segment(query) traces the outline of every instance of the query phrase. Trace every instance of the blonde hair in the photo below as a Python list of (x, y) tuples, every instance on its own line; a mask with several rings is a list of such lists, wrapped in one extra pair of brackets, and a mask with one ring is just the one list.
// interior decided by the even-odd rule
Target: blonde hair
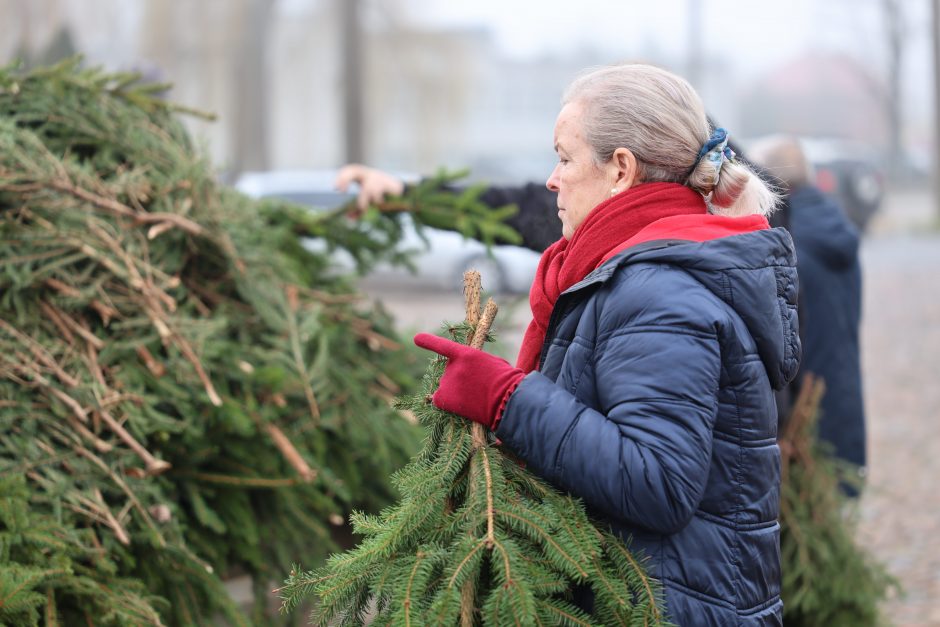
[(671, 182), (683, 184), (704, 196), (712, 213), (735, 216), (757, 213), (767, 215), (775, 209), (779, 197), (741, 160), (721, 160), (716, 163), (706, 158), (698, 158), (699, 152), (712, 133), (701, 99), (690, 84), (679, 76), (657, 67), (644, 64), (623, 64), (590, 70), (575, 79), (564, 92), (562, 103), (580, 102), (584, 107), (582, 127), (586, 140), (593, 150), (595, 162), (600, 165), (610, 160), (617, 148), (624, 147), (631, 151), (638, 161), (640, 182)]

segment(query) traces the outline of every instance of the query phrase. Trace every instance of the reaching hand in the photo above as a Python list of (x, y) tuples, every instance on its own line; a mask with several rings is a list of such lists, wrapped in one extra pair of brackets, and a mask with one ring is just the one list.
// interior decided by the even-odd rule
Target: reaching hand
[(524, 372), (500, 358), (477, 349), (426, 333), (420, 333), (413, 337), (416, 345), (444, 356), (449, 360), (439, 386), (432, 398), (434, 405), (443, 410), (463, 416), (495, 431), (508, 398), (525, 376)]
[(404, 182), (397, 178), (383, 171), (359, 164), (348, 164), (340, 169), (335, 182), (336, 188), (342, 192), (346, 191), (350, 183), (354, 182), (359, 185), (359, 191), (356, 202), (357, 208), (363, 212), (368, 206), (382, 202), (387, 195), (401, 195), (404, 191)]

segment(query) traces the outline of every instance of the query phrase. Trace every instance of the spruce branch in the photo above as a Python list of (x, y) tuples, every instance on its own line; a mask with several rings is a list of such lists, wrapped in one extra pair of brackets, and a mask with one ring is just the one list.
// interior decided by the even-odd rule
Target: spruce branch
[(799, 627), (817, 625), (877, 625), (883, 622), (878, 603), (899, 588), (899, 582), (889, 574), (883, 565), (875, 560), (866, 546), (858, 544), (855, 535), (856, 518), (853, 506), (841, 492), (840, 481), (849, 481), (854, 471), (836, 460), (826, 446), (817, 439), (815, 431), (820, 402), (825, 391), (824, 380), (805, 372), (797, 399), (780, 435), (782, 477), (780, 510), (782, 590), (785, 623)]

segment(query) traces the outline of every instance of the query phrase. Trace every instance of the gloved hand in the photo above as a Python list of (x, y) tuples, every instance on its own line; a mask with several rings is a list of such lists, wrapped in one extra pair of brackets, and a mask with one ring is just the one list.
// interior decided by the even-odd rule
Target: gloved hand
[(524, 372), (500, 358), (477, 349), (426, 333), (419, 333), (413, 338), (416, 345), (449, 358), (438, 389), (431, 400), (439, 409), (459, 415), (481, 424), (492, 430), (496, 429), (507, 399), (525, 376)]

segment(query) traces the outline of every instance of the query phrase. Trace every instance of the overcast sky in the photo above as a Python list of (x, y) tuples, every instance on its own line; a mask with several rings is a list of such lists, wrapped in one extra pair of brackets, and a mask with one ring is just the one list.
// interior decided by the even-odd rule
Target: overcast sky
[[(626, 58), (652, 46), (679, 60), (688, 56), (691, 6), (697, 2), (701, 18), (697, 24), (707, 56), (728, 58), (743, 73), (757, 72), (813, 49), (840, 50), (855, 55), (880, 70), (884, 63), (886, 50), (880, 0), (474, 0), (467, 2), (440, 0), (399, 0), (398, 6), (417, 22), (429, 25), (462, 27), (475, 26), (489, 28), (504, 53), (523, 57), (593, 47), (616, 58)], [(921, 87), (929, 77), (929, 0), (903, 0), (908, 32), (908, 73)]]

